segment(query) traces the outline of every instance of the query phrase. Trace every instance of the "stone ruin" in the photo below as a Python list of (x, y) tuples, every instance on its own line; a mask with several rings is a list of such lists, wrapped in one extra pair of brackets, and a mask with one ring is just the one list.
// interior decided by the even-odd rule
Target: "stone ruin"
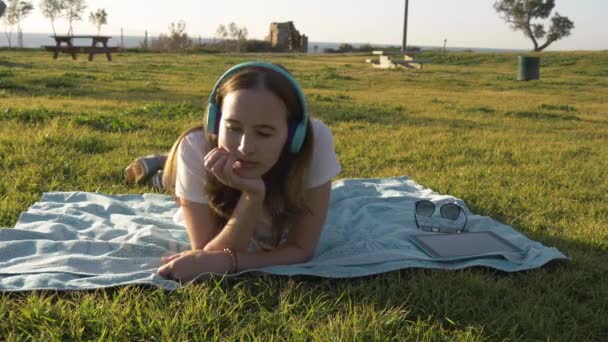
[(270, 41), (272, 48), (278, 51), (285, 52), (307, 52), (308, 48), (308, 37), (305, 35), (300, 33), (295, 27), (292, 21), (281, 23), (274, 22), (270, 24), (270, 30), (269, 35), (266, 40)]

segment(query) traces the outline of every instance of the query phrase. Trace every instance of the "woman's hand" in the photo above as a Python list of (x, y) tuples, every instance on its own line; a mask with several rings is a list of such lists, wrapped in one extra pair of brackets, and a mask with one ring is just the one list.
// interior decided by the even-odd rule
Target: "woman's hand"
[(164, 265), (159, 268), (156, 273), (161, 276), (170, 279), (183, 282), (187, 282), (192, 280), (201, 274), (211, 272), (220, 274), (229, 272), (232, 261), (230, 255), (224, 252), (209, 252), (201, 250), (188, 251), (166, 257), (163, 257)]
[(234, 169), (237, 159), (232, 153), (222, 148), (214, 148), (205, 156), (204, 165), (219, 181), (227, 186), (237, 189), (246, 194), (264, 199), (265, 195), (265, 184), (261, 178), (248, 178), (240, 176)]

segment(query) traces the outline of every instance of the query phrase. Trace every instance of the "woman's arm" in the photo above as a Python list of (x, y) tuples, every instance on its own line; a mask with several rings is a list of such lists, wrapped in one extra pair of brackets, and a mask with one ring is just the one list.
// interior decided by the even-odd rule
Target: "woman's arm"
[(308, 189), (306, 203), (312, 212), (302, 216), (291, 228), (284, 246), (280, 247), (273, 251), (249, 253), (237, 252), (238, 263), (237, 268), (240, 271), (274, 265), (280, 265), (300, 263), (306, 262), (313, 257), (325, 222), (329, 205), (331, 186), (331, 181), (312, 189)]
[(253, 235), (255, 226), (258, 216), (262, 209), (262, 201), (253, 199), (251, 197), (243, 195), (237, 204), (232, 216), (222, 230), (219, 224), (208, 205), (180, 199), (180, 203), (184, 218), (184, 222), (188, 232), (192, 250), (221, 251), (225, 248), (230, 248), (235, 251), (246, 250)]
[(216, 251), (222, 251), (226, 248), (230, 248), (234, 251), (245, 251), (247, 248), (254, 233), (255, 225), (263, 211), (263, 198), (253, 195), (243, 193), (238, 201), (233, 213), (227, 223), (213, 239), (204, 246), (204, 250), (209, 252)]
[[(237, 270), (240, 271), (274, 265), (282, 265), (306, 262), (313, 257), (327, 214), (332, 183), (328, 182), (320, 186), (309, 190), (307, 194), (307, 202), (312, 213), (302, 216), (292, 227), (288, 235), (286, 244), (275, 250), (267, 252), (257, 252), (253, 253), (243, 252), (237, 252)], [(164, 265), (159, 268), (158, 274), (164, 277), (182, 281), (188, 281), (195, 278), (199, 274), (208, 272), (223, 273), (229, 272), (231, 268), (231, 257), (222, 251), (193, 250), (164, 258)]]
[(180, 205), (184, 219), (184, 223), (186, 227), (191, 245), (192, 250), (202, 250), (217, 234), (220, 229), (219, 224), (208, 205), (200, 203), (189, 201), (182, 198), (179, 198)]

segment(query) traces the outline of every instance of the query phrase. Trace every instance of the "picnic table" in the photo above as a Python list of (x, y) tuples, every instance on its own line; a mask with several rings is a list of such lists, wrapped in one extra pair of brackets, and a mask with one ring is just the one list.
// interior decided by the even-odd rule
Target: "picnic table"
[[(59, 52), (67, 53), (71, 54), (73, 60), (77, 59), (76, 55), (79, 53), (89, 53), (89, 61), (93, 61), (94, 55), (97, 54), (105, 54), (108, 61), (112, 61), (111, 52), (115, 52), (118, 51), (118, 47), (109, 47), (108, 42), (111, 38), (111, 36), (88, 35), (54, 35), (53, 37), (57, 45), (43, 46), (46, 50), (54, 52), (53, 58), (57, 60)], [(73, 40), (90, 40), (92, 45), (75, 45)], [(99, 43), (102, 46), (98, 46)]]
[[(413, 56), (420, 53), (420, 51), (407, 51), (403, 52), (393, 51), (372, 51), (373, 55), (379, 56), (379, 59), (366, 59), (366, 62), (372, 64), (372, 66), (376, 68), (387, 69), (394, 69), (400, 67), (408, 69), (422, 69), (424, 64), (430, 62), (425, 60), (415, 59)], [(403, 56), (403, 59), (397, 59), (392, 57), (397, 56)]]

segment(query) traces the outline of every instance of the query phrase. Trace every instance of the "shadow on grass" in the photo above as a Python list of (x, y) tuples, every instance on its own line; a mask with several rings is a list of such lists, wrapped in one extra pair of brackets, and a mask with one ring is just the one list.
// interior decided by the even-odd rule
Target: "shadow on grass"
[(65, 116), (70, 114), (65, 112), (59, 111), (55, 111), (44, 108), (25, 109), (23, 108), (8, 108), (0, 112), (0, 121), (10, 120), (14, 120), (20, 123), (28, 125), (33, 125), (37, 124), (44, 123), (55, 118)]
[[(77, 74), (80, 76), (60, 77), (46, 77), (34, 80), (21, 80), (17, 81), (6, 78), (0, 80), (0, 89), (4, 90), (16, 96), (33, 97), (45, 96), (54, 97), (79, 98), (101, 100), (107, 99), (127, 101), (134, 101), (165, 100), (170, 101), (176, 98), (184, 99), (189, 97), (176, 92), (165, 89), (153, 82), (146, 82), (142, 84), (132, 85), (120, 90), (110, 89), (103, 88), (103, 85), (96, 85), (90, 82), (95, 82), (92, 75), (82, 74)], [(201, 96), (192, 96), (192, 101), (200, 101)]]
[(564, 121), (599, 124), (602, 125), (607, 125), (608, 121), (595, 120), (589, 119), (583, 119), (571, 113), (576, 113), (577, 109), (571, 105), (565, 104), (541, 104), (535, 109), (529, 110), (509, 111), (502, 113), (496, 109), (490, 106), (481, 106), (471, 107), (460, 110), (461, 113), (470, 114), (499, 115), (516, 118), (533, 120), (536, 121)]
[(479, 128), (493, 126), (493, 124), (455, 118), (448, 118), (426, 117), (411, 114), (406, 107), (400, 105), (390, 106), (380, 104), (374, 105), (358, 105), (343, 103), (312, 103), (311, 108), (314, 117), (317, 117), (327, 124), (347, 123), (375, 124), (384, 125), (395, 128), (398, 126), (414, 126), (418, 127), (435, 126), (447, 126), (453, 128)]
[(118, 115), (97, 115), (95, 116), (88, 114), (77, 115), (60, 111), (53, 111), (45, 108), (23, 109), (8, 108), (0, 112), (0, 121), (13, 120), (26, 125), (36, 125), (46, 123), (56, 118), (63, 119), (62, 126), (72, 124), (78, 126), (85, 126), (97, 131), (104, 132), (129, 132), (141, 130), (147, 128), (147, 126), (138, 122), (139, 120), (118, 117)]
[(86, 126), (94, 130), (102, 132), (130, 132), (137, 131), (147, 128), (146, 125), (133, 122), (129, 120), (121, 119), (115, 116), (99, 116), (81, 115), (81, 116), (70, 118), (70, 121), (80, 126)]
[(174, 104), (170, 104), (155, 102), (152, 103), (137, 107), (128, 108), (119, 112), (109, 112), (99, 115), (85, 114), (79, 114), (42, 108), (15, 108), (11, 107), (0, 111), (0, 122), (12, 120), (27, 125), (33, 125), (44, 124), (56, 119), (62, 120), (62, 125), (68, 125), (85, 126), (97, 131), (104, 132), (129, 132), (147, 129), (147, 125), (140, 123), (149, 119), (161, 120), (171, 120), (188, 118), (193, 119), (203, 117), (204, 107), (199, 103), (183, 102)]
[(0, 89), (9, 91), (10, 92), (24, 92), (28, 90), (26, 86), (19, 84), (13, 80), (7, 78), (1, 78), (0, 81)]
[(0, 58), (0, 66), (10, 67), (17, 68), (25, 68), (30, 69), (34, 66), (32, 64), (24, 63), (20, 63), (11, 61), (5, 58)]
[(511, 112), (508, 112), (503, 115), (508, 116), (539, 120), (555, 120), (576, 121), (581, 121), (581, 119), (574, 115), (568, 115), (551, 113), (547, 112), (537, 111), (515, 111)]
[(45, 147), (63, 149), (71, 149), (75, 151), (79, 154), (90, 155), (106, 153), (114, 150), (117, 146), (116, 144), (112, 143), (106, 139), (102, 139), (95, 137), (88, 136), (82, 137), (69, 138), (54, 136), (49, 136), (43, 138), (40, 144)]

